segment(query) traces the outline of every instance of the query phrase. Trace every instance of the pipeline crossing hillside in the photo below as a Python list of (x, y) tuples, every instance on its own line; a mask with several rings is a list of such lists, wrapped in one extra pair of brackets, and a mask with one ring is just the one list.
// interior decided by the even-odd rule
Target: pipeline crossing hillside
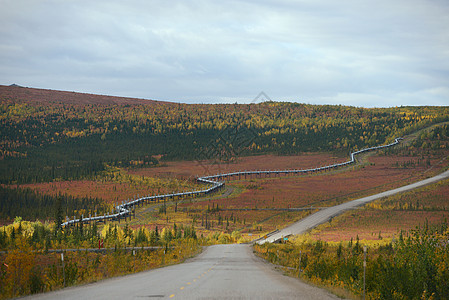
[(202, 196), (212, 193), (224, 188), (225, 184), (224, 180), (230, 178), (254, 175), (261, 177), (263, 175), (276, 175), (303, 174), (319, 172), (342, 167), (355, 163), (355, 156), (361, 153), (391, 147), (398, 144), (402, 138), (396, 138), (394, 142), (390, 144), (367, 148), (354, 152), (350, 153), (350, 160), (344, 162), (315, 168), (305, 169), (281, 170), (269, 170), (247, 171), (242, 171), (206, 176), (197, 178), (197, 181), (206, 185), (204, 189), (193, 191), (158, 195), (141, 197), (136, 199), (125, 201), (115, 207), (115, 214), (114, 212), (99, 216), (93, 216), (69, 219), (60, 225), (64, 226), (71, 225), (80, 222), (103, 221), (110, 219), (111, 220), (117, 220), (121, 218), (125, 218), (132, 213), (135, 206), (145, 203), (162, 201), (176, 198), (184, 198)]

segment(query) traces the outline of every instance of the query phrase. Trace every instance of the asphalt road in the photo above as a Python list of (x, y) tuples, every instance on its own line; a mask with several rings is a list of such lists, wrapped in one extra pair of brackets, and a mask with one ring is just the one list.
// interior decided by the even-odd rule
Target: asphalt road
[(295, 278), (288, 277), (275, 270), (272, 265), (255, 256), (252, 252), (252, 248), (248, 245), (231, 244), (233, 245), (220, 245), (208, 247), (203, 253), (185, 263), (122, 277), (104, 280), (99, 282), (82, 286), (67, 288), (62, 290), (28, 297), (34, 299), (156, 299), (160, 298), (171, 299), (338, 299), (337, 297), (324, 290), (308, 285)]
[[(167, 267), (117, 278), (110, 279), (87, 285), (68, 288), (62, 290), (28, 297), (35, 299), (140, 299), (144, 298), (191, 299), (339, 299), (324, 290), (307, 285), (297, 279), (285, 276), (274, 270), (272, 265), (254, 256), (249, 245), (220, 245), (208, 247), (201, 255), (182, 264)], [(345, 203), (340, 205), (324, 209), (284, 229), (262, 242), (271, 241), (293, 234), (300, 234), (324, 222), (346, 210), (351, 209), (377, 199), (423, 186), (449, 177), (449, 170), (440, 175), (396, 189)]]
[(274, 242), (290, 235), (294, 235), (301, 234), (327, 221), (331, 218), (340, 214), (347, 210), (352, 209), (378, 199), (424, 186), (428, 184), (436, 182), (449, 177), (449, 170), (436, 176), (395, 189), (370, 196), (351, 201), (335, 206), (323, 209), (281, 230), (280, 231), (264, 240), (257, 241), (260, 245), (266, 242)]

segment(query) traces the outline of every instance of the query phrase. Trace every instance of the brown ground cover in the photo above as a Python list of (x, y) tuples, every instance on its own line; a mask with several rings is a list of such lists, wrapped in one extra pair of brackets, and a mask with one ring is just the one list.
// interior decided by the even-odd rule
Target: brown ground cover
[(239, 157), (230, 162), (200, 161), (179, 161), (165, 162), (162, 166), (151, 168), (134, 169), (129, 171), (131, 175), (142, 175), (152, 177), (161, 177), (194, 178), (198, 176), (214, 175), (215, 174), (249, 170), (270, 170), (293, 169), (298, 168), (303, 169), (321, 166), (333, 163), (346, 161), (348, 157), (336, 157), (335, 155), (327, 153), (304, 153), (300, 155), (285, 156), (269, 155), (264, 155), (243, 157)]
[(39, 183), (22, 185), (22, 186), (34, 189), (42, 193), (51, 195), (66, 194), (75, 197), (86, 197), (102, 199), (109, 203), (120, 202), (124, 200), (130, 199), (139, 195), (139, 196), (169, 192), (167, 188), (150, 189), (150, 188), (143, 186), (138, 186), (127, 183), (106, 182), (86, 180), (81, 180), (77, 181), (65, 181), (55, 182)]
[[(391, 155), (393, 156), (373, 155), (363, 158), (364, 164), (360, 166), (353, 166), (346, 169), (325, 173), (303, 176), (295, 176), (279, 178), (261, 179), (255, 178), (231, 182), (227, 184), (243, 190), (235, 196), (211, 199), (207, 201), (178, 204), (180, 208), (189, 211), (205, 211), (209, 208), (218, 206), (228, 214), (227, 209), (260, 209), (275, 208), (314, 207), (328, 206), (391, 189), (420, 179), (429, 176), (447, 166), (449, 162), (443, 159), (445, 154), (440, 155), (429, 158), (430, 166), (418, 157)], [(233, 216), (256, 222), (263, 227), (264, 232), (273, 230), (280, 226), (282, 227), (305, 216), (300, 214), (295, 218), (285, 218), (289, 214), (293, 214), (273, 210), (270, 218), (260, 218), (260, 211), (252, 210), (239, 212), (232, 211)], [(397, 214), (393, 217), (389, 218), (389, 222), (383, 222), (386, 227), (379, 230), (387, 236), (403, 226), (410, 228), (405, 224), (411, 224), (418, 219), (423, 220), (443, 217), (427, 212), (421, 212), (418, 216)], [(360, 232), (365, 237), (372, 237), (375, 231), (370, 228), (365, 232)], [(376, 220), (377, 216), (374, 215), (370, 217)]]
[[(171, 227), (173, 224), (194, 225), (198, 234), (202, 234), (206, 236), (212, 232), (229, 232), (238, 231), (243, 234), (249, 234), (256, 238), (274, 230), (282, 228), (285, 224), (289, 224), (299, 220), (310, 213), (305, 211), (297, 212), (291, 212), (269, 211), (262, 210), (254, 211), (231, 211), (221, 210), (217, 212), (206, 212), (207, 208), (199, 212), (174, 212), (173, 207), (171, 207), (167, 210), (167, 214), (160, 214), (157, 212), (147, 213), (144, 218), (138, 219), (133, 219), (129, 221), (130, 227), (136, 229), (143, 225), (150, 229), (154, 230), (157, 225), (158, 228)], [(206, 230), (206, 217), (208, 223), (208, 227)]]
[(23, 102), (40, 104), (51, 103), (62, 103), (78, 105), (94, 104), (97, 105), (128, 105), (166, 103), (166, 102), (160, 102), (152, 100), (148, 100), (133, 98), (99, 95), (84, 93), (51, 90), (22, 87), (16, 86), (16, 87), (0, 85), (0, 94), (3, 99), (12, 100), (19, 103)]
[(410, 211), (388, 210), (383, 211), (375, 210), (362, 210), (351, 214), (345, 215), (343, 220), (336, 219), (331, 226), (321, 231), (311, 234), (312, 239), (337, 242), (342, 241), (348, 241), (352, 238), (355, 242), (357, 236), (362, 240), (373, 240), (377, 241), (387, 238), (397, 237), (400, 230), (408, 230), (413, 229), (420, 225), (423, 226), (427, 220), (430, 223), (435, 224), (440, 223), (446, 219), (449, 219), (449, 212), (445, 211)]
[[(328, 206), (404, 185), (440, 171), (449, 164), (446, 151), (442, 151), (439, 155), (432, 156), (428, 161), (416, 156), (371, 154), (359, 159), (363, 162), (359, 165), (324, 173), (301, 176), (290, 176), (270, 178), (258, 178), (254, 177), (227, 182), (227, 186), (235, 192), (228, 196), (215, 195), (208, 198), (197, 199), (177, 203), (178, 212), (174, 213), (174, 203), (168, 203), (168, 216), (159, 212), (159, 208), (148, 210), (145, 214), (137, 213), (143, 217), (140, 221), (135, 222), (135, 226), (145, 224), (151, 227), (159, 226), (159, 228), (170, 226), (174, 223), (188, 225), (192, 224), (194, 218), (198, 232), (208, 232), (201, 220), (207, 212), (211, 230), (228, 231), (240, 230), (247, 233), (262, 234), (296, 221), (310, 212), (286, 212), (275, 210), (259, 210), (274, 208), (317, 207)], [(171, 178), (193, 180), (198, 175), (214, 174), (239, 170), (256, 170), (310, 168), (345, 161), (348, 157), (338, 157), (332, 154), (308, 153), (303, 155), (291, 156), (265, 155), (239, 158), (231, 163), (220, 164), (190, 161), (170, 162), (158, 167), (128, 170), (129, 174), (136, 177)], [(172, 192), (163, 188), (151, 189), (140, 185), (103, 181), (85, 181), (57, 182), (26, 185), (49, 194), (65, 193), (81, 197), (98, 197), (110, 202), (120, 201), (138, 195), (156, 194)], [(442, 218), (426, 211), (403, 215), (393, 213), (379, 230), (370, 227), (364, 231), (360, 230), (359, 238), (374, 237), (375, 233), (380, 231), (382, 237), (388, 237), (399, 228), (417, 219)], [(381, 217), (372, 212), (363, 219), (381, 220)], [(207, 211), (218, 206), (221, 211), (211, 213)], [(446, 191), (441, 191), (440, 196), (447, 195)], [(348, 225), (348, 232), (355, 238), (356, 234), (352, 234)], [(252, 209), (250, 210), (230, 210), (228, 209)], [(356, 221), (354, 229), (360, 227)], [(145, 211), (145, 207), (138, 209)]]
[(374, 202), (360, 209), (346, 213), (336, 218), (331, 222), (320, 227), (309, 236), (314, 239), (335, 242), (342, 241), (355, 240), (357, 236), (361, 239), (370, 240), (380, 240), (397, 236), (400, 230), (409, 230), (427, 224), (436, 224), (449, 219), (449, 179), (445, 181), (402, 194), (396, 195), (380, 200)]
[[(328, 206), (350, 199), (404, 185), (409, 182), (418, 180), (428, 167), (422, 165), (408, 168), (401, 168), (395, 167), (397, 160), (410, 161), (408, 157), (373, 156), (368, 159), (372, 163), (362, 167), (350, 167), (345, 170), (304, 176), (295, 176), (279, 178), (261, 179), (254, 178), (229, 183), (244, 189), (242, 193), (234, 197), (213, 200), (210, 205), (218, 205), (223, 208), (288, 208), (316, 206)], [(200, 203), (187, 203), (181, 206), (188, 207), (197, 207), (202, 208), (206, 204)], [(432, 163), (436, 162), (435, 158)]]

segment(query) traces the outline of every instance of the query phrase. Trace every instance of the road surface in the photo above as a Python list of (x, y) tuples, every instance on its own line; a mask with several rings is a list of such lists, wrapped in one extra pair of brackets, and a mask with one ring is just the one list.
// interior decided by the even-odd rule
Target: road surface
[[(28, 297), (35, 299), (131, 299), (154, 298), (179, 299), (339, 299), (331, 294), (321, 289), (307, 285), (297, 279), (285, 276), (274, 270), (272, 265), (254, 256), (249, 245), (220, 245), (208, 247), (202, 254), (185, 263), (117, 278), (110, 279), (91, 284)], [(346, 210), (351, 209), (377, 199), (423, 186), (449, 177), (449, 170), (439, 175), (399, 188), (332, 207), (324, 209), (284, 229), (278, 233), (260, 242), (270, 242), (292, 234), (300, 234), (324, 222)]]
[(436, 176), (398, 188), (370, 196), (351, 201), (335, 206), (323, 209), (281, 230), (275, 234), (270, 236), (266, 239), (262, 239), (257, 243), (262, 244), (266, 242), (275, 242), (287, 236), (301, 234), (329, 220), (333, 217), (342, 213), (347, 210), (352, 209), (378, 199), (424, 186), (425, 185), (436, 182), (449, 177), (449, 170)]
[(253, 255), (251, 245), (233, 244), (231, 245), (218, 245), (209, 247), (201, 254), (185, 263), (117, 278), (109, 279), (95, 283), (27, 297), (31, 299), (157, 299), (163, 298), (168, 299), (338, 299), (337, 297), (324, 290), (308, 285), (297, 279), (286, 276), (273, 269), (272, 265)]

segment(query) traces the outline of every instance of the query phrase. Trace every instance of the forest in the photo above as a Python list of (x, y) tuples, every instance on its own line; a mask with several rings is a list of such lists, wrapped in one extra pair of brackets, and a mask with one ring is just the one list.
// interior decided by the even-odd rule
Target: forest
[[(381, 145), (435, 124), (449, 121), (449, 107), (418, 107), (364, 108), (335, 105), (315, 105), (292, 102), (269, 102), (246, 104), (187, 104), (0, 86), (0, 219), (5, 226), (0, 227), (0, 299), (58, 289), (70, 285), (85, 283), (180, 262), (202, 250), (201, 246), (219, 243), (248, 242), (253, 234), (263, 234), (302, 216), (287, 212), (257, 211), (257, 206), (284, 207), (308, 205), (322, 198), (347, 197), (340, 187), (350, 180), (347, 173), (328, 174), (328, 183), (312, 182), (314, 178), (283, 179), (278, 181), (253, 180), (235, 185), (226, 198), (215, 195), (206, 202), (191, 201), (157, 204), (154, 211), (141, 209), (133, 219), (102, 223), (79, 223), (74, 226), (61, 227), (64, 217), (80, 217), (109, 212), (116, 202), (131, 197), (137, 193), (157, 194), (198, 189), (194, 175), (201, 167), (200, 161), (232, 162), (236, 158), (247, 156), (230, 167), (254, 167), (251, 161), (269, 160), (275, 162), (284, 155), (306, 154), (301, 156), (290, 156), (282, 163), (288, 167), (294, 162), (312, 166), (315, 162), (333, 162), (355, 150)], [(426, 298), (445, 299), (449, 294), (445, 282), (449, 281), (447, 249), (448, 227), (446, 222), (435, 226), (427, 224), (413, 231), (401, 233), (400, 238), (385, 245), (368, 249), (367, 286), (367, 298), (378, 299)], [(288, 270), (313, 283), (343, 288), (359, 296), (362, 292), (362, 243), (358, 240), (336, 244), (298, 239), (281, 245), (255, 246), (254, 250), (263, 258)], [(375, 162), (366, 163), (348, 172), (357, 178), (359, 186), (366, 185), (363, 171), (368, 169), (377, 174), (378, 186), (394, 183), (411, 172), (436, 171), (444, 166), (437, 165), (449, 148), (449, 127), (447, 123), (422, 131), (406, 145), (378, 152)], [(64, 264), (58, 249), (90, 249), (64, 253)], [(329, 194), (314, 195), (321, 189), (327, 189)], [(287, 194), (278, 196), (278, 189), (284, 189)], [(254, 211), (238, 210), (255, 207)]]
[(0, 126), (2, 140), (0, 147), (0, 184), (16, 184), (90, 178), (105, 170), (105, 165), (123, 167), (152, 167), (169, 160), (203, 160), (207, 159), (225, 161), (235, 156), (265, 154), (294, 154), (313, 151), (330, 151), (348, 153), (349, 151), (390, 142), (395, 138), (432, 124), (449, 120), (449, 107), (439, 107), (365, 108), (270, 101), (256, 104), (187, 104), (151, 101), (147, 105), (144, 101), (108, 102), (77, 103), (73, 101), (54, 99), (54, 94), (41, 89), (37, 102), (32, 89), (13, 87), (0, 90)]
[(34, 220), (38, 219), (43, 220), (53, 219), (56, 211), (60, 209), (65, 216), (81, 215), (85, 216), (103, 213), (111, 208), (106, 205), (102, 199), (86, 197), (78, 198), (67, 195), (60, 195), (54, 196), (40, 193), (29, 188), (10, 187), (0, 186), (0, 219), (8, 221), (13, 216), (20, 216), (27, 220)]

